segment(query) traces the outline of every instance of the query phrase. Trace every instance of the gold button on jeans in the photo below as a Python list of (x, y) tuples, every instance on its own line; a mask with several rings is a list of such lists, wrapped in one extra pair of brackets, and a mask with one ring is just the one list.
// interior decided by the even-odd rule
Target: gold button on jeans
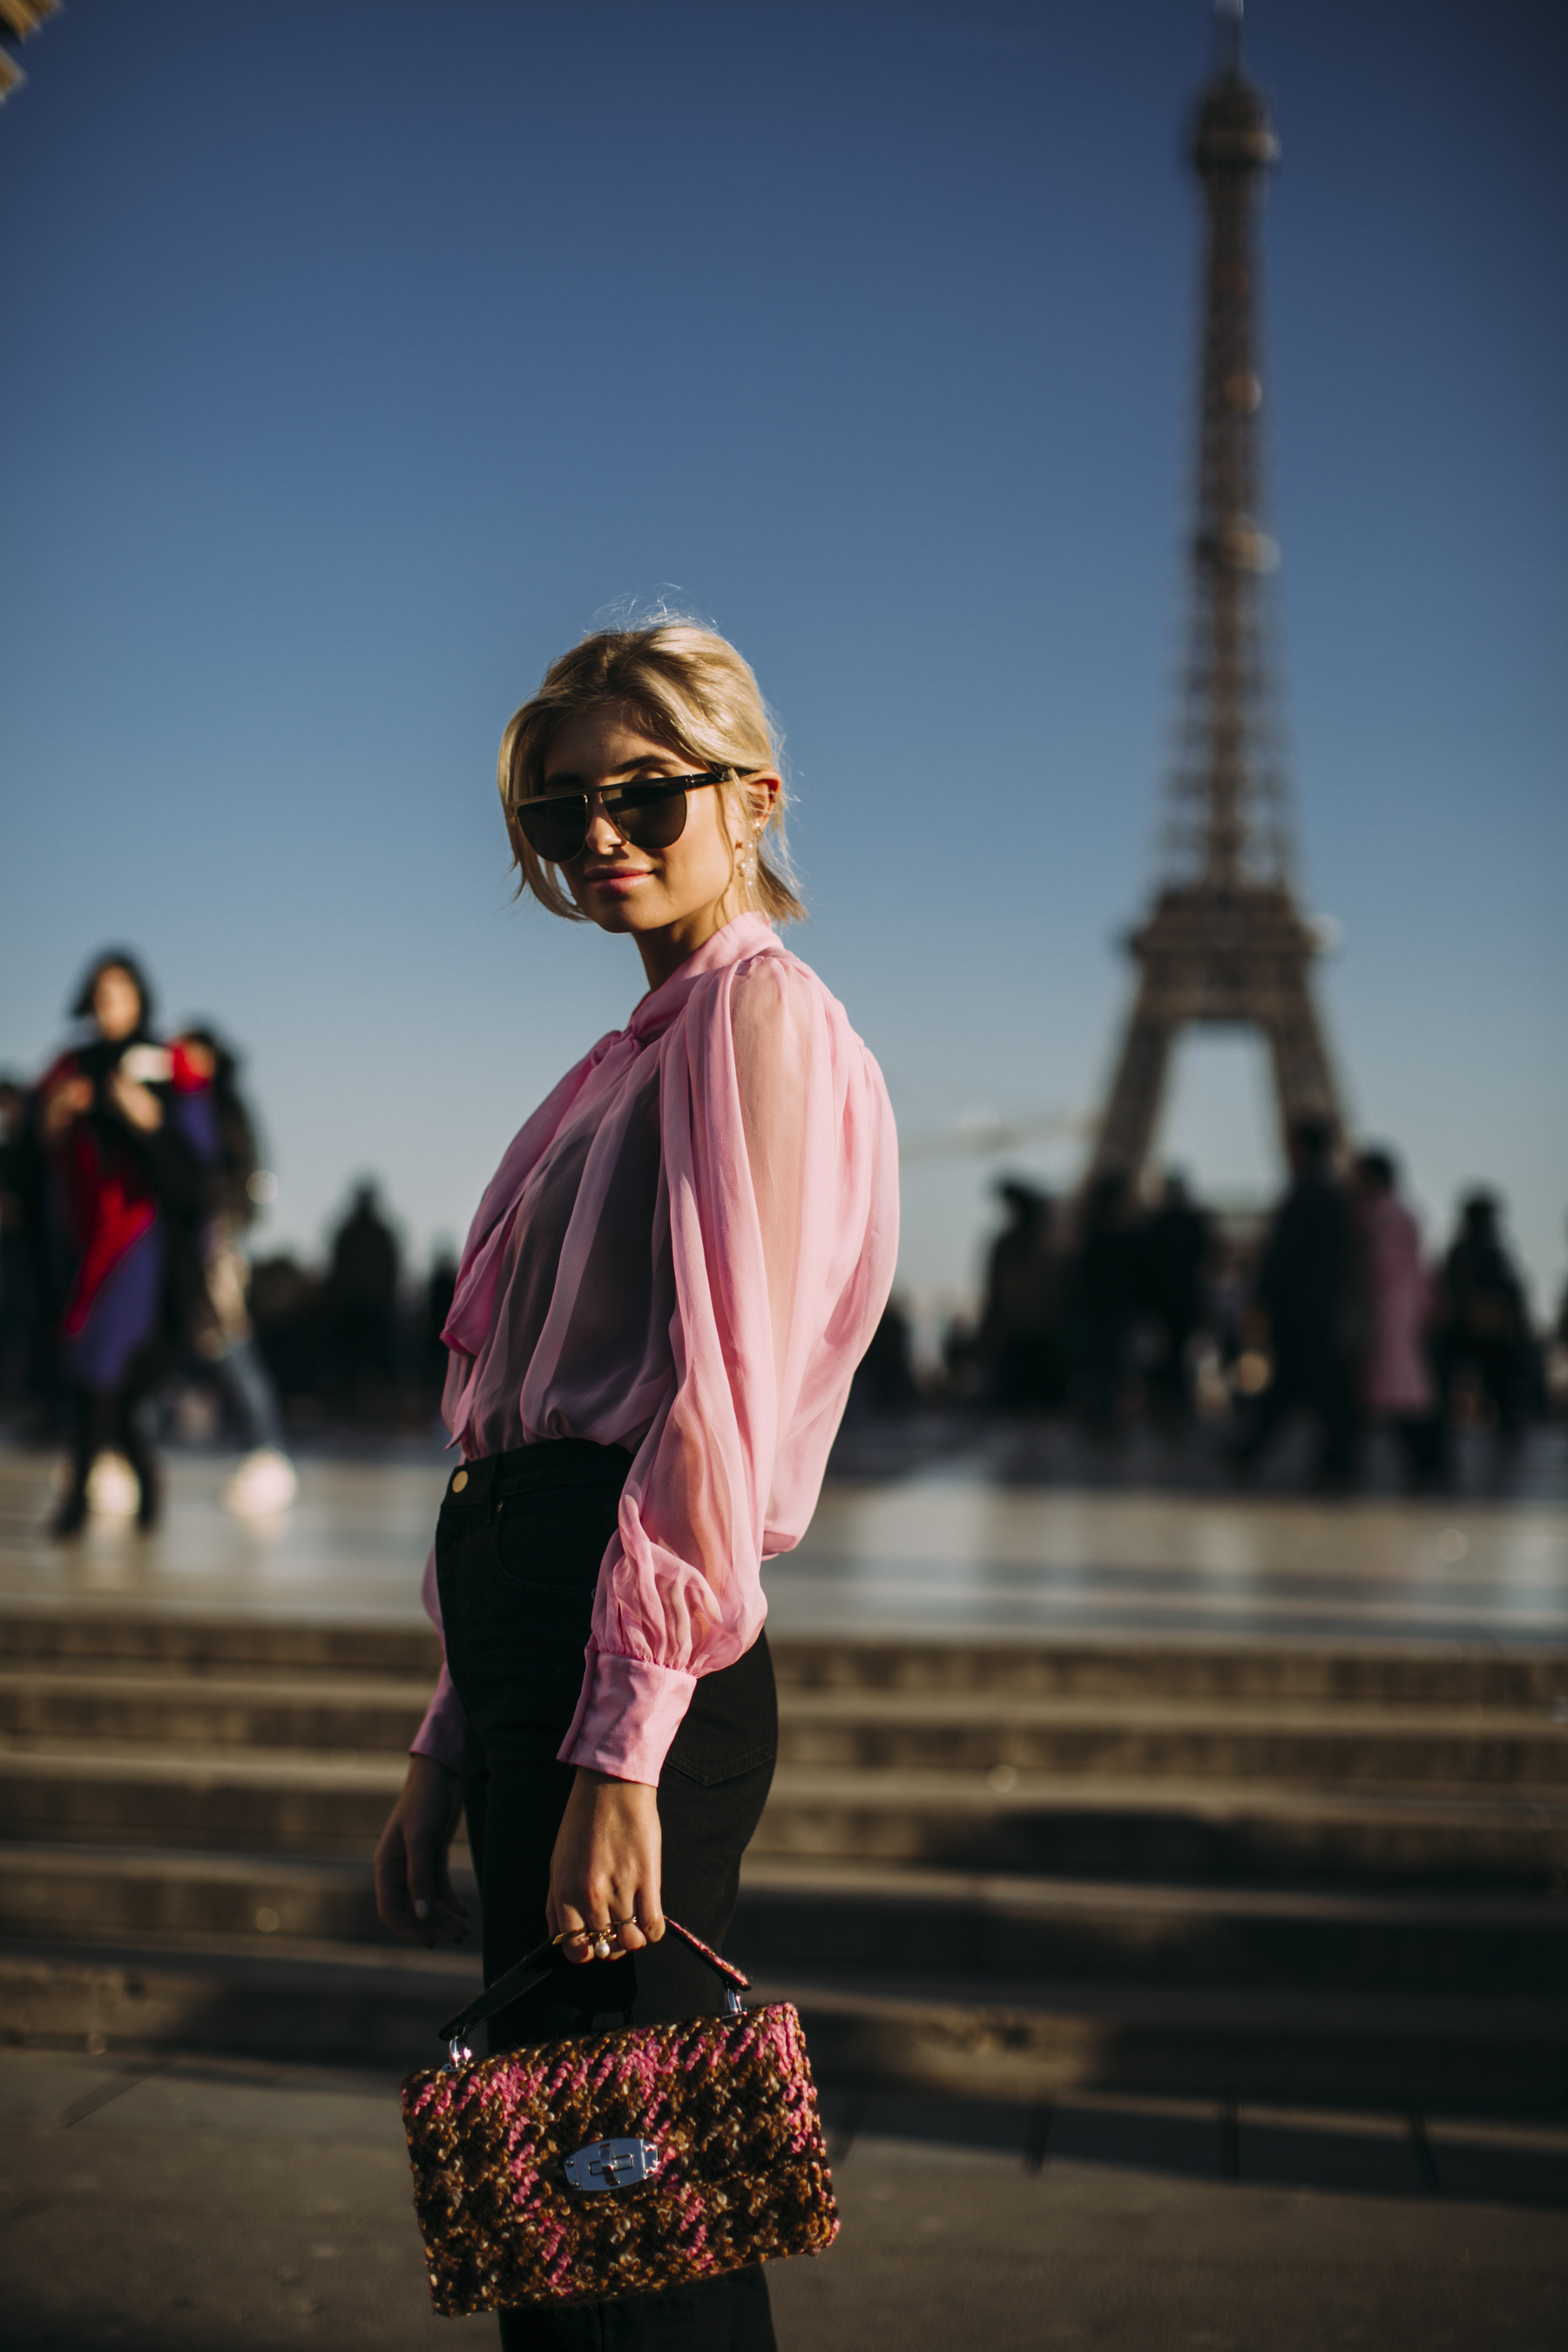
[(451, 1483), (451, 1492), (461, 1493), (466, 1487), (468, 1482), (468, 1475), (466, 1469), (456, 1472)]

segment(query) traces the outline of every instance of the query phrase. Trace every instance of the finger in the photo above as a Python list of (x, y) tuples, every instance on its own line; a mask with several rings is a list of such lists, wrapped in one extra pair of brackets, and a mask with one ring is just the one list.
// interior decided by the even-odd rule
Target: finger
[(593, 1957), (593, 1933), (582, 1909), (576, 1905), (562, 1900), (554, 1904), (560, 1918), (556, 1935), (570, 1939), (558, 1942), (556, 1948), (570, 1965), (584, 1965)]
[(644, 1884), (639, 1889), (635, 1907), (642, 1937), (648, 1944), (656, 1944), (663, 1938), (666, 1925), (662, 1909), (659, 1885), (656, 1882)]
[(449, 1885), (447, 1848), (417, 1826), (412, 1834), (400, 1824), (396, 1853), (389, 1856), (393, 1902), (399, 1922), (394, 1931), (428, 1948), (461, 1942), (468, 1937), (468, 1914)]
[(408, 1845), (408, 1893), (412, 1909), (428, 1941), (433, 1940), (433, 1926), (438, 1916), (439, 1906), (432, 1849), (423, 1839), (416, 1839)]
[(628, 1953), (641, 1948), (644, 1939), (637, 1914), (635, 1885), (613, 1888), (609, 1907), (609, 1926), (616, 1948)]
[(574, 1889), (577, 1901), (563, 1905), (564, 1917), (580, 1923), (587, 1941), (571, 1946), (572, 1958), (585, 1960), (606, 1958), (615, 1948), (616, 1933), (613, 1922), (631, 1906), (617, 1906), (614, 1898), (614, 1881), (608, 1874), (592, 1866)]
[(390, 1827), (378, 1846), (374, 1863), (377, 1914), (384, 1926), (400, 1939), (415, 1943), (426, 1942), (426, 1931), (416, 1916), (408, 1887), (406, 1859), (402, 1834), (396, 1827)]

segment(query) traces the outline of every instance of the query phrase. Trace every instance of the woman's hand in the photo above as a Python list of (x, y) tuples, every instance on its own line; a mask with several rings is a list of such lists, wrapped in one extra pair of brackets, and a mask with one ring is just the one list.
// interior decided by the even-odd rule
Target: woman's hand
[(127, 1124), (144, 1133), (156, 1132), (163, 1124), (163, 1108), (157, 1097), (146, 1087), (126, 1076), (117, 1069), (109, 1080), (107, 1091), (111, 1104)]
[(464, 1807), (459, 1777), (431, 1758), (416, 1753), (410, 1757), (405, 1785), (376, 1848), (374, 1865), (377, 1912), (382, 1923), (401, 1939), (430, 1948), (461, 1943), (468, 1933), (468, 1914), (450, 1885), (448, 1852)]
[[(597, 1771), (578, 1768), (552, 1853), (547, 1917), (552, 1935), (613, 1925), (619, 1948), (631, 1953), (662, 1938), (665, 1926), (661, 1909), (661, 1830), (655, 1786), (616, 1780)], [(567, 1959), (581, 1964), (595, 1957), (592, 1943), (574, 1940), (561, 1947)]]

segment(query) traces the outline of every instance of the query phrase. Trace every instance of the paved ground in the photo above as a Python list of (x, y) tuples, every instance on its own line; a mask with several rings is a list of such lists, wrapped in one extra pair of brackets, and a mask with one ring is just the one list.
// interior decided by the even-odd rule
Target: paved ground
[[(782, 1632), (1083, 1632), (1453, 1642), (1568, 1643), (1568, 1504), (1547, 1496), (1415, 1501), (1372, 1497), (1342, 1502), (1036, 1486), (989, 1454), (964, 1462), (940, 1454), (910, 1475), (831, 1480), (802, 1546), (765, 1570), (773, 1625)], [(82, 1601), (282, 1615), (416, 1617), (419, 1577), (447, 1471), (438, 1459), (304, 1463), (299, 1507), (271, 1524), (240, 1524), (217, 1507), (224, 1462), (194, 1454), (172, 1458), (168, 1523), (153, 1539), (140, 1539), (125, 1521), (94, 1519), (80, 1544), (59, 1547), (41, 1533), (55, 1465), (49, 1456), (0, 1450), (0, 1600)], [(1562, 1450), (1556, 1431), (1541, 1446)]]
[[(1102, 2352), (1556, 2352), (1568, 2336), (1568, 2131), (1431, 2125), (1415, 2139), (1403, 2118), (1294, 2117), (1185, 2105), (1081, 2105), (1058, 2113), (842, 2095), (828, 2103), (844, 2232), (829, 2254), (772, 2273), (781, 2352), (952, 2352), (952, 2347), (1096, 2347)], [(393, 2077), (257, 2063), (176, 2061), (152, 2071), (110, 2058), (16, 2051), (0, 2056), (0, 2343), (10, 2352), (271, 2352), (296, 2346), (404, 2347), (494, 2342), (490, 2321), (437, 2322), (426, 2303)]]

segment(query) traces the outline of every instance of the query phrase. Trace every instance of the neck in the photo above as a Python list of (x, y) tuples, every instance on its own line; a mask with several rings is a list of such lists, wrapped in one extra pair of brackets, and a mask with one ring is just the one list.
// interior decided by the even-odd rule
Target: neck
[(745, 909), (730, 904), (728, 893), (711, 904), (656, 930), (637, 934), (637, 942), (650, 992), (659, 988), (723, 927)]

